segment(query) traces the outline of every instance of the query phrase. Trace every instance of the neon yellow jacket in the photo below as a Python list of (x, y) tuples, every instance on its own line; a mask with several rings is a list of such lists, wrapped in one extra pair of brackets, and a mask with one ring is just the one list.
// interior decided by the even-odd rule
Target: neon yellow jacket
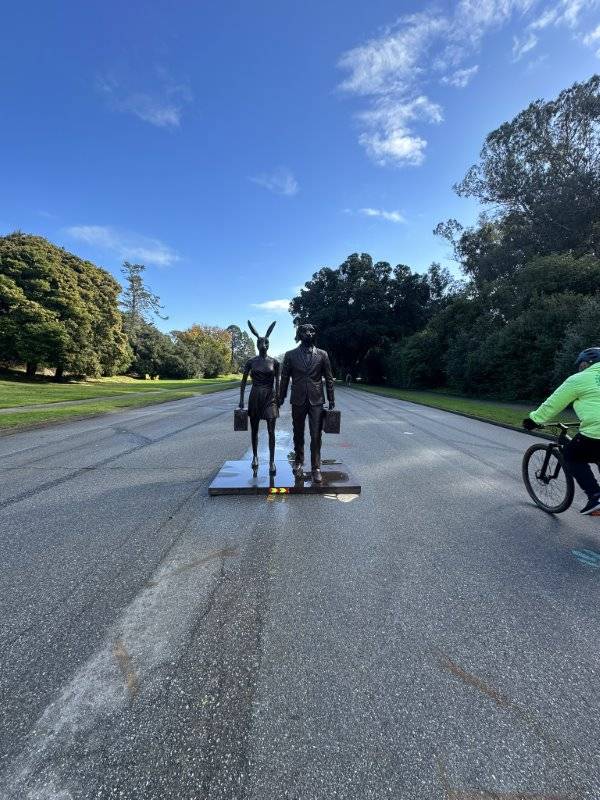
[(566, 379), (554, 392), (549, 398), (530, 414), (530, 419), (539, 424), (544, 424), (552, 420), (572, 402), (574, 409), (581, 422), (580, 432), (589, 438), (600, 439), (600, 363), (596, 363)]

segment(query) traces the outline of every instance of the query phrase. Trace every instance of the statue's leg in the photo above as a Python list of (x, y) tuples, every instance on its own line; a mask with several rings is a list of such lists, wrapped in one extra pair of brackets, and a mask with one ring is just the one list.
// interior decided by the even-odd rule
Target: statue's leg
[(269, 472), (272, 475), (276, 474), (275, 459), (275, 431), (276, 419), (271, 419), (267, 421), (269, 445), (269, 453), (270, 457)]
[(293, 432), (295, 459), (294, 464), (294, 472), (297, 474), (302, 471), (302, 466), (304, 462), (304, 432), (307, 409), (306, 405), (292, 405), (292, 414)]
[(258, 467), (258, 457), (257, 453), (258, 449), (259, 420), (259, 418), (254, 418), (254, 417), (250, 419), (251, 427), (251, 439), (253, 456), (252, 463), (252, 467), (255, 471)]
[(322, 406), (311, 406), (309, 413), (309, 425), (311, 445), (311, 467), (313, 474), (313, 479), (317, 481), (321, 480), (320, 470), (321, 468), (321, 447), (322, 439), (323, 411)]

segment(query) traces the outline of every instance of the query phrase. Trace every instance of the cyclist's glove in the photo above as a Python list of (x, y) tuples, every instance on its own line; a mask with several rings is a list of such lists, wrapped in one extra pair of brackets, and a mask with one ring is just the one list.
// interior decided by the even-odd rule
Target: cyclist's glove
[(530, 431), (539, 428), (540, 426), (536, 423), (529, 417), (528, 417), (523, 420), (522, 425), (525, 429)]

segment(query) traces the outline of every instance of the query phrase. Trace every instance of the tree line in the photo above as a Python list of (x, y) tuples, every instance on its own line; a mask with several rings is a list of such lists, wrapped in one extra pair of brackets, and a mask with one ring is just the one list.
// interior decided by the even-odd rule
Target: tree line
[(448, 242), (463, 275), (460, 281), (435, 262), (424, 275), (416, 273), (407, 266), (374, 261), (368, 254), (353, 254), (337, 268), (320, 268), (290, 305), (296, 323), (311, 322), (318, 326), (320, 342), (329, 351), (338, 374), (409, 388), (447, 388), (467, 394), (529, 401), (541, 397), (572, 370), (575, 354), (585, 346), (600, 345), (600, 75), (595, 75), (586, 82), (573, 84), (551, 101), (537, 100), (487, 136), (478, 161), (454, 188), (459, 195), (478, 198), (484, 209), (474, 226), (464, 227), (454, 218), (439, 224), (434, 231)]
[(166, 320), (160, 300), (144, 282), (145, 265), (124, 262), (122, 270), (124, 286), (105, 270), (40, 237), (18, 232), (0, 238), (0, 363), (7, 367), (25, 364), (27, 375), (31, 377), (41, 368), (53, 368), (59, 381), (64, 376), (108, 376), (127, 372), (139, 376), (171, 378), (215, 377), (228, 372), (238, 372), (247, 359), (256, 353), (250, 336), (234, 324), (226, 328), (195, 324), (184, 330), (175, 330), (168, 334), (161, 332), (153, 322), (154, 317)]

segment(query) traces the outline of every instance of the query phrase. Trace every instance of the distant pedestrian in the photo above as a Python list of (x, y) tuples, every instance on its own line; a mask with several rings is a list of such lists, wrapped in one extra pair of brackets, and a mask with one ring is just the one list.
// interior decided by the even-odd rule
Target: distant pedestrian
[(345, 379), (345, 384), (348, 388), (350, 386), (352, 379), (352, 377), (350, 373), (347, 373)]

